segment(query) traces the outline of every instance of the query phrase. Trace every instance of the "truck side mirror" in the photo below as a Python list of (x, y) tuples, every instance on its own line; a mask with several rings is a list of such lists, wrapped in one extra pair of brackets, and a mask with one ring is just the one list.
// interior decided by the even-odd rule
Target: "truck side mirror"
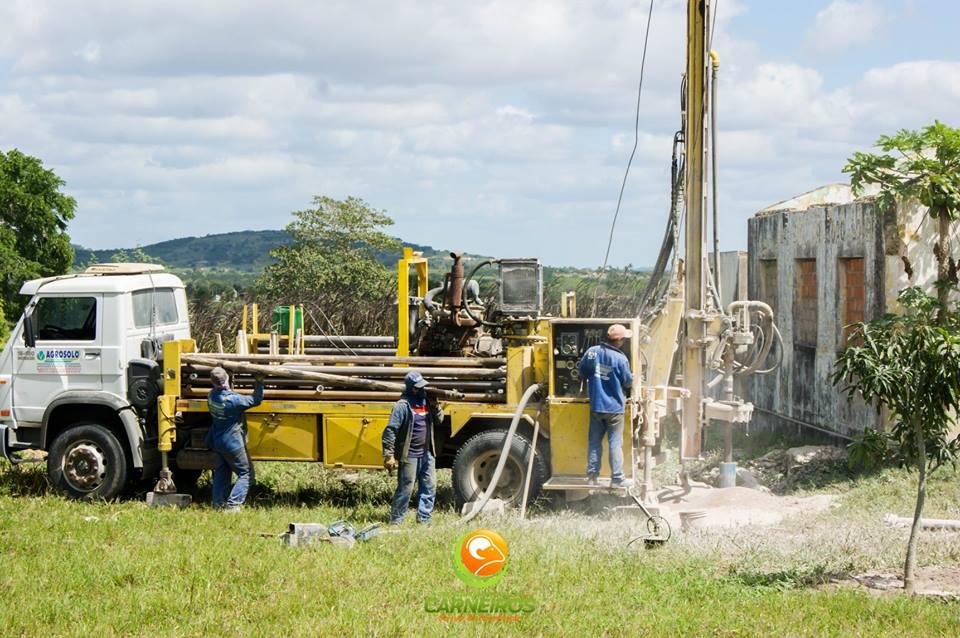
[(32, 348), (36, 347), (36, 337), (35, 328), (32, 311), (28, 310), (24, 313), (23, 327), (24, 325), (24, 340), (26, 347)]

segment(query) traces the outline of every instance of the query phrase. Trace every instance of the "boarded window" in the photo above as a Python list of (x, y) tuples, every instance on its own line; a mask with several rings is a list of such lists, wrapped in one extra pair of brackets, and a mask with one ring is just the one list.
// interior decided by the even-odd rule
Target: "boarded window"
[(773, 309), (776, 315), (778, 301), (778, 286), (777, 277), (778, 269), (776, 259), (761, 259), (759, 262), (759, 288), (758, 290), (759, 300), (767, 304)]
[(817, 297), (817, 265), (815, 259), (797, 259), (795, 266), (794, 314), (793, 320), (794, 330), (794, 342), (798, 345), (816, 347), (817, 341), (818, 308)]
[(841, 330), (839, 334), (840, 338), (839, 349), (846, 347), (848, 338), (855, 328), (850, 325), (865, 321), (865, 295), (866, 291), (865, 280), (865, 267), (863, 258), (858, 257), (854, 258), (840, 258), (838, 265), (838, 312)]

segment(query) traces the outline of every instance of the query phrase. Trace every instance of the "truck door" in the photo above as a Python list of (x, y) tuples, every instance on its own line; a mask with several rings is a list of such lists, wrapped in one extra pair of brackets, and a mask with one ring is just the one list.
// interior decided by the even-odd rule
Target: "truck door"
[(47, 406), (60, 393), (67, 390), (81, 390), (94, 391), (102, 389), (101, 327), (102, 295), (84, 294), (80, 295), (53, 295), (41, 297), (34, 306), (32, 316), (36, 337), (36, 348), (26, 347), (22, 333), (15, 341), (13, 369), (13, 405), (15, 418), (20, 422), (40, 424)]

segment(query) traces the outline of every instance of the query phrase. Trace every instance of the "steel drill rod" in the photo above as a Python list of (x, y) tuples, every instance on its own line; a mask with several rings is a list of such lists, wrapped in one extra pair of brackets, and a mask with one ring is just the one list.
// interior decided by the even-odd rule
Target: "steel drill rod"
[[(308, 347), (304, 348), (306, 354), (311, 355), (332, 355), (355, 356), (381, 356), (389, 352), (393, 351), (393, 348), (384, 347), (380, 348), (362, 347), (356, 347), (344, 345), (337, 348), (333, 347)], [(258, 346), (258, 354), (269, 354), (269, 347)]]
[[(281, 366), (260, 365), (193, 354), (185, 354), (180, 357), (183, 362), (201, 365), (218, 366), (230, 371), (265, 376), (275, 375), (282, 370), (281, 376), (312, 381), (322, 385), (350, 389), (396, 392), (401, 392), (405, 389), (402, 383), (391, 382), (322, 373)], [(455, 391), (427, 387), (427, 393), (432, 396), (450, 399), (459, 399), (463, 394)]]
[[(431, 381), (430, 385), (435, 388), (455, 390), (463, 392), (469, 390), (480, 390), (492, 392), (501, 391), (505, 388), (505, 380), (498, 381)], [(318, 384), (295, 379), (287, 379), (268, 377), (265, 382), (267, 387), (290, 388), (314, 388)], [(212, 385), (207, 374), (184, 375), (185, 383), (196, 388), (200, 387), (211, 388)], [(250, 387), (254, 384), (252, 377), (235, 374), (231, 384), (233, 388)]]
[[(350, 335), (340, 336), (318, 335), (307, 335), (302, 337), (303, 343), (315, 343), (328, 344), (332, 343), (338, 345), (342, 344), (393, 347), (395, 343), (394, 337), (390, 336)], [(259, 343), (269, 343), (269, 335), (264, 335), (256, 337)], [(281, 341), (288, 339), (288, 335), (280, 334), (279, 337)]]
[(441, 357), (417, 356), (399, 357), (390, 355), (366, 356), (338, 355), (298, 355), (242, 354), (196, 353), (202, 356), (212, 356), (222, 360), (237, 360), (253, 362), (301, 362), (335, 364), (339, 363), (371, 365), (381, 364), (399, 367), (405, 366), (420, 369), (424, 367), (499, 367), (506, 364), (506, 360), (501, 357)]
[[(283, 371), (292, 369), (309, 371), (328, 374), (378, 378), (402, 378), (411, 370), (407, 368), (374, 367), (352, 366), (310, 366), (299, 364), (286, 364), (269, 366), (276, 371), (275, 376), (283, 376)], [(446, 368), (428, 369), (417, 369), (426, 379), (440, 378), (463, 379), (472, 379), (476, 380), (505, 378), (506, 370), (502, 368)], [(193, 365), (189, 369), (198, 373), (208, 373), (211, 367)]]
[[(401, 392), (354, 391), (344, 390), (304, 390), (282, 389), (275, 390), (267, 389), (264, 393), (265, 398), (276, 400), (288, 399), (295, 400), (313, 399), (347, 401), (395, 401), (401, 397)], [(446, 399), (453, 401), (477, 403), (505, 403), (505, 395), (493, 393), (468, 393), (459, 395), (457, 399)], [(188, 385), (183, 390), (183, 398), (206, 398), (209, 393), (209, 388), (197, 388)], [(251, 394), (253, 390), (247, 389), (234, 390), (241, 394)]]

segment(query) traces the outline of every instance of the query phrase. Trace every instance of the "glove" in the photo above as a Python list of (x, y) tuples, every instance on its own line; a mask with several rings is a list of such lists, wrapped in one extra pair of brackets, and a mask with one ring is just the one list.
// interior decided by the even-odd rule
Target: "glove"
[(384, 468), (388, 470), (388, 472), (392, 472), (396, 468), (398, 464), (394, 456), (391, 455), (384, 458), (384, 463), (383, 461)]

